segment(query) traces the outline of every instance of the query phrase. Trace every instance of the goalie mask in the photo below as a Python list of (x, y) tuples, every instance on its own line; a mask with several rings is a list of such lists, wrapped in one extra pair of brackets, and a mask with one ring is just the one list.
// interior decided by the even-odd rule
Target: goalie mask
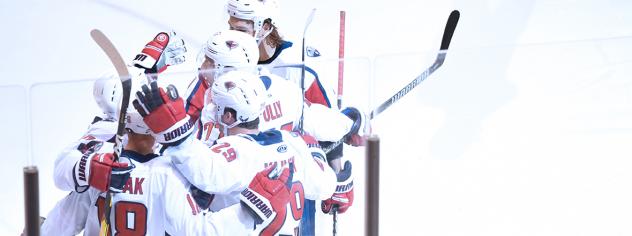
[[(260, 116), (263, 111), (268, 94), (262, 82), (257, 75), (251, 73), (240, 71), (230, 71), (217, 78), (211, 88), (212, 94), (212, 100), (215, 105), (216, 111), (214, 119), (224, 126), (224, 134), (227, 134), (227, 129), (232, 128), (240, 124), (256, 120)], [(235, 122), (231, 124), (224, 123), (221, 116), (225, 113), (226, 108), (232, 108), (235, 112)]]

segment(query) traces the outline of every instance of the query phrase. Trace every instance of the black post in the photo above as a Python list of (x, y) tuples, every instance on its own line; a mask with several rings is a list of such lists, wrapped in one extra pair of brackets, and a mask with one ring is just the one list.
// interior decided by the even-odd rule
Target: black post
[(36, 166), (27, 166), (23, 168), (24, 174), (24, 193), (25, 215), (25, 235), (30, 236), (40, 236), (40, 224), (39, 201), (39, 191), (38, 174), (38, 170)]
[(379, 163), (379, 137), (373, 135), (367, 140), (366, 157), (366, 210), (365, 208), (366, 216), (366, 236), (375, 236), (379, 235)]

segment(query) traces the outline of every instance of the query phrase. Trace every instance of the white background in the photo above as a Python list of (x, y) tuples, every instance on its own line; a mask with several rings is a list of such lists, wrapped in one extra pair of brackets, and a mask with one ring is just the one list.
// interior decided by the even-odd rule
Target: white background
[[(461, 10), (461, 18), (445, 64), (425, 82), (374, 120), (374, 131), (382, 138), (380, 232), (386, 235), (410, 234), (421, 235), (631, 235), (632, 207), (630, 144), (632, 137), (632, 86), (630, 75), (632, 56), (632, 3), (628, 1), (577, 0), (527, 1), (492, 0), (318, 1), (282, 1), (281, 31), (299, 45), (305, 19), (311, 8), (319, 8), (307, 38), (328, 58), (335, 58), (337, 52), (338, 10), (347, 10), (346, 55), (349, 59), (345, 81), (346, 103), (365, 107), (382, 102), (432, 63), (448, 13), (455, 8)], [(226, 28), (222, 0), (198, 1), (5, 1), (0, 2), (1, 49), (0, 78), (1, 138), (4, 156), (0, 174), (5, 183), (0, 199), (0, 235), (16, 235), (23, 229), (22, 167), (32, 162), (40, 168), (41, 215), (45, 215), (65, 193), (56, 189), (51, 180), (53, 159), (63, 147), (80, 136), (97, 109), (90, 97), (91, 79), (111, 68), (111, 64), (89, 37), (90, 29), (99, 28), (107, 34), (126, 58), (131, 58), (156, 32), (174, 29), (187, 40), (193, 59), (200, 45), (212, 32)], [(339, 217), (340, 235), (357, 235), (363, 232), (364, 179), (362, 149), (347, 148), (347, 158), (354, 162), (356, 177), (356, 203), (349, 212)], [(331, 233), (329, 217), (321, 217), (318, 233), (323, 235)], [(54, 81), (85, 81), (59, 84), (45, 84)], [(374, 86), (374, 93), (368, 94), (366, 84)], [(174, 77), (172, 83), (187, 83)]]

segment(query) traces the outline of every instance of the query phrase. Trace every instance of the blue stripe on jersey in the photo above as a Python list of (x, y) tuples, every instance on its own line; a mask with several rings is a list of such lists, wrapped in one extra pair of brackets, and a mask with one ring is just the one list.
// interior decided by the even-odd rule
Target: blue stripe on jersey
[(324, 97), (324, 99), (327, 103), (327, 107), (330, 108), (332, 108), (328, 97), (326, 91), (320, 81), (316, 72), (312, 69), (307, 66), (305, 66), (306, 71), (307, 71), (313, 74), (315, 78), (315, 80), (318, 86)]
[(266, 76), (260, 76), (260, 78), (264, 84), (264, 85), (267, 91), (270, 87), (271, 85), (271, 81), (272, 82), (270, 77)]
[(275, 144), (282, 142), (283, 140), (281, 132), (275, 129), (272, 129), (267, 131), (261, 132), (257, 135), (251, 134), (247, 135), (252, 138), (258, 143), (263, 146)]
[(121, 156), (126, 157), (127, 157), (138, 162), (143, 163), (147, 162), (159, 156), (159, 155), (153, 153), (145, 155), (143, 155), (137, 152), (129, 150), (122, 150), (121, 155)]
[[(318, 86), (320, 90), (323, 95), (325, 102), (326, 100), (327, 106), (328, 108), (332, 108), (330, 101), (327, 95), (327, 93), (319, 79), (318, 75), (315, 70), (307, 66), (305, 66), (305, 70), (313, 75)], [(292, 65), (285, 65), (277, 66), (274, 68), (298, 68), (302, 69), (303, 65), (290, 64)]]
[(190, 103), (200, 86), (201, 86), (202, 81), (203, 80), (198, 78), (193, 90), (192, 91), (189, 95), (189, 96), (186, 101), (185, 107), (185, 111), (187, 111), (188, 113)]
[(293, 43), (288, 41), (282, 41), (282, 43), (276, 49), (273, 55), (268, 59), (264, 61), (260, 61), (257, 63), (261, 65), (264, 64), (269, 64), (275, 60), (281, 53), (284, 50), (288, 48), (292, 47)]

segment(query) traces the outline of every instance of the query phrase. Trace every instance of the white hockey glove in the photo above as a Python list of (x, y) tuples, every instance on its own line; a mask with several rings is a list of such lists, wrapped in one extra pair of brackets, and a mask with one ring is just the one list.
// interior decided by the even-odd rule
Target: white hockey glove
[(144, 122), (152, 131), (155, 135), (156, 141), (166, 146), (178, 145), (188, 137), (193, 132), (194, 123), (190, 119), (185, 110), (184, 103), (181, 97), (179, 97), (177, 90), (174, 85), (169, 85), (166, 92), (161, 88), (159, 88), (156, 81), (152, 81), (150, 85), (151, 89), (145, 85), (142, 86), (142, 92), (136, 92), (136, 98), (132, 104), (142, 117)]
[(185, 62), (185, 55), (187, 51), (184, 41), (175, 32), (171, 31), (170, 33), (161, 32), (156, 35), (153, 40), (147, 43), (141, 52), (142, 53), (137, 54), (133, 60), (133, 65), (139, 68), (146, 69), (147, 72), (154, 73), (158, 73), (164, 71), (168, 66), (181, 64)]
[(355, 146), (364, 146), (369, 134), (371, 133), (371, 128), (370, 121), (367, 116), (367, 115), (360, 111), (356, 108), (352, 107), (348, 107), (340, 111), (345, 115), (350, 118), (354, 122), (352, 126), (350, 131), (344, 136), (344, 142), (350, 145)]
[(108, 191), (117, 193), (122, 192), (124, 186), (127, 181), (134, 166), (126, 162), (115, 162), (114, 157), (112, 153), (98, 153), (94, 154), (90, 153), (86, 153), (82, 157), (75, 165), (73, 169), (75, 178), (76, 191), (80, 193), (85, 191), (90, 186), (102, 192)]
[(275, 163), (264, 170), (256, 174), (248, 187), (241, 192), (240, 197), (241, 204), (252, 214), (257, 225), (255, 230), (261, 233), (257, 235), (274, 235), (280, 229), (284, 222), (287, 214), (286, 210), (287, 204), (290, 199), (290, 191), (292, 183), (294, 168), (293, 164), (289, 164), (289, 168), (285, 168)]
[(337, 181), (338, 183), (335, 191), (332, 197), (322, 202), (321, 206), (323, 213), (332, 214), (335, 209), (338, 213), (342, 213), (346, 212), (349, 207), (352, 206), (354, 197), (353, 184), (352, 170), (352, 166), (350, 162), (346, 161), (343, 168), (337, 175)]

